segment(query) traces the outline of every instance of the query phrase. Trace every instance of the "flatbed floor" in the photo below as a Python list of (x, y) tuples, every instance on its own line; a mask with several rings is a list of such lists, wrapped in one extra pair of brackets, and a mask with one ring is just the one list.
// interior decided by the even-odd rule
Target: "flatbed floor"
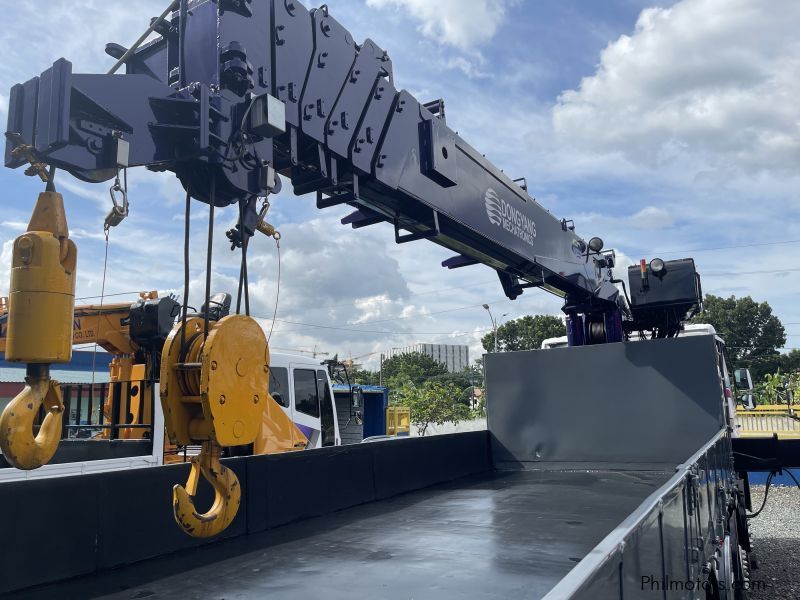
[(310, 598), (320, 596), (327, 599), (388, 598), (541, 598), (647, 497), (670, 478), (670, 472), (553, 471), (513, 471), (468, 478), (289, 525), (268, 532), (176, 554), (16, 595), (20, 598), (166, 598), (201, 599)]

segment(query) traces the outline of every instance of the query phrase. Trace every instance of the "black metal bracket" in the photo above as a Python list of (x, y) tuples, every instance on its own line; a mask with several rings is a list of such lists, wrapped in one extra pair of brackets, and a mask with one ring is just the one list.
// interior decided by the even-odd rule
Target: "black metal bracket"
[(376, 212), (366, 208), (361, 208), (341, 219), (341, 223), (344, 225), (351, 225), (353, 229), (357, 229), (380, 223), (387, 220), (385, 217)]
[(458, 255), (445, 260), (441, 263), (443, 267), (450, 269), (456, 269), (476, 265), (481, 263), (478, 260), (464, 255)]
[(502, 271), (497, 271), (498, 276), (506, 296), (513, 301), (522, 294), (524, 288), (520, 283), (518, 277)]
[(355, 201), (357, 199), (354, 193), (348, 192), (331, 195), (325, 195), (319, 190), (316, 195), (316, 205), (318, 209), (323, 209), (341, 205), (344, 204)]
[(444, 99), (438, 99), (423, 104), (423, 107), (428, 110), (432, 114), (438, 117), (441, 121), (446, 123), (445, 104)]
[(438, 211), (432, 211), (433, 219), (431, 229), (425, 231), (402, 234), (400, 232), (403, 228), (396, 217), (394, 220), (395, 238), (396, 243), (400, 244), (423, 239), (427, 239), (438, 236), (441, 232), (439, 222)]
[(346, 186), (351, 189), (340, 189), (334, 192), (324, 192), (321, 190), (316, 191), (316, 205), (318, 209), (324, 209), (357, 201), (360, 199), (359, 192), (359, 179), (357, 175), (352, 174), (352, 181)]

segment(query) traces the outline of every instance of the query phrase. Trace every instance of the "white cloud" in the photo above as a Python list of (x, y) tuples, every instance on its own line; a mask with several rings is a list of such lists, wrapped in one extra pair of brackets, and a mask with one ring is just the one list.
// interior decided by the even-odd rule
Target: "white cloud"
[(0, 225), (11, 230), (15, 232), (21, 232), (26, 231), (28, 224), (24, 222), (20, 221), (3, 221)]
[(367, 0), (367, 5), (376, 8), (394, 7), (403, 9), (415, 19), (420, 22), (419, 29), (426, 37), (469, 51), (493, 38), (503, 23), (508, 8), (515, 0)]
[(8, 296), (10, 280), (10, 270), (14, 240), (12, 239), (3, 242), (0, 254), (0, 296)]
[(485, 61), (480, 55), (474, 60), (470, 60), (462, 56), (458, 57), (452, 57), (445, 62), (446, 67), (452, 69), (456, 69), (460, 71), (465, 75), (471, 79), (482, 79), (491, 78), (490, 74), (481, 68)]
[(796, 0), (773, 0), (767, 7), (762, 0), (683, 0), (669, 9), (653, 8), (642, 11), (632, 35), (621, 36), (602, 52), (596, 74), (583, 79), (577, 90), (564, 91), (553, 111), (554, 126), (561, 139), (580, 148), (619, 153), (636, 163), (649, 166), (688, 165), (693, 174), (708, 168), (750, 173), (761, 171), (781, 172), (796, 169), (800, 155), (800, 81), (796, 75), (800, 66), (800, 39), (797, 35), (800, 5)]
[(629, 224), (638, 229), (652, 230), (657, 229), (670, 229), (675, 223), (675, 218), (667, 210), (657, 207), (649, 206), (639, 211), (628, 219)]
[[(529, 48), (514, 26), (502, 29), (503, 54), (479, 52), (482, 45), (497, 37), (517, 0), (366, 0), (375, 10), (365, 10), (365, 0), (342, 0), (335, 16), (360, 39), (371, 36), (392, 55), (398, 83), (424, 100), (445, 96), (449, 123), (499, 167), (516, 177), (527, 175), (533, 194), (558, 217), (574, 218), (582, 236), (601, 235), (610, 247), (627, 250), (631, 256), (652, 258), (655, 251), (777, 239), (800, 239), (800, 217), (785, 199), (798, 189), (798, 180), (776, 171), (789, 159), (775, 140), (797, 125), (796, 98), (796, 43), (786, 31), (798, 22), (796, 9), (786, 9), (776, 0), (771, 15), (760, 15), (754, 1), (682, 0), (669, 11), (647, 10), (635, 32), (613, 41), (598, 60), (599, 70), (580, 87), (564, 94), (553, 112), (551, 100), (528, 92), (548, 80), (549, 63), (536, 53), (522, 59), (505, 49)], [(446, 271), (437, 265), (452, 253), (426, 242), (395, 246), (390, 225), (353, 231), (338, 224), (336, 209), (317, 214), (310, 199), (292, 198), (288, 192), (274, 202), (271, 218), (284, 234), (280, 319), (371, 333), (317, 328), (278, 322), (272, 344), (287, 348), (314, 348), (354, 356), (424, 341), (469, 344), (472, 359), (481, 355), (480, 340), (490, 324), (483, 308), (441, 313), (459, 307), (506, 302), (493, 271), (484, 267)], [(182, 189), (172, 173), (130, 172), (131, 217), (111, 234), (106, 293), (151, 288), (182, 290)], [(164, 0), (142, 0), (133, 13), (101, 0), (53, 0), (48, 13), (59, 26), (56, 37), (26, 39), (24, 27), (0, 30), (0, 41), (7, 50), (0, 68), (0, 93), (43, 70), (62, 54), (75, 63), (75, 72), (103, 72), (113, 61), (101, 52), (104, 41), (128, 44), (164, 6)], [(56, 180), (66, 199), (72, 231), (79, 244), (79, 296), (100, 294), (103, 260), (102, 220), (109, 207), (108, 183), (97, 186), (81, 184), (62, 172)], [(768, 274), (742, 277), (707, 277), (708, 291), (752, 295), (769, 300), (786, 316), (796, 314), (797, 284)], [(275, 299), (277, 264), (273, 242), (258, 236), (251, 247), (250, 274), (254, 314), (271, 319)], [(234, 219), (234, 209), (218, 212), (212, 290), (236, 292), (238, 254), (230, 254), (224, 234)], [(206, 207), (192, 204), (192, 300), (196, 305), (204, 287)], [(498, 314), (558, 313), (560, 301), (542, 291), (529, 290), (519, 300), (498, 306)], [(793, 247), (748, 250), (747, 270), (786, 265)], [(11, 188), (5, 221), (24, 222), (30, 211), (30, 196)], [(702, 273), (731, 272), (731, 253), (697, 255)], [(17, 3), (8, 17), (11, 22), (33, 23), (41, 12), (36, 3)], [(7, 289), (8, 248), (3, 244), (0, 291)], [(633, 262), (618, 250), (618, 277)], [(713, 108), (714, 117), (694, 115), (689, 109), (696, 106)], [(0, 243), (15, 235), (11, 227), (1, 230)], [(754, 170), (765, 164), (775, 172), (753, 176)], [(377, 355), (364, 359), (377, 368)], [(576, 23), (554, 23), (554, 27), (572, 27)], [(497, 85), (486, 85), (487, 74)]]

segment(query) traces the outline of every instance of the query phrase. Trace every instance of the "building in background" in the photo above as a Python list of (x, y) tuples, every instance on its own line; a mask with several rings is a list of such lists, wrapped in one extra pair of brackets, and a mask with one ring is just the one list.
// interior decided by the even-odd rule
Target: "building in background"
[(431, 344), (421, 343), (401, 348), (394, 348), (385, 354), (386, 358), (408, 353), (419, 353), (424, 354), (445, 365), (449, 372), (454, 373), (464, 372), (469, 366), (469, 347), (464, 345)]

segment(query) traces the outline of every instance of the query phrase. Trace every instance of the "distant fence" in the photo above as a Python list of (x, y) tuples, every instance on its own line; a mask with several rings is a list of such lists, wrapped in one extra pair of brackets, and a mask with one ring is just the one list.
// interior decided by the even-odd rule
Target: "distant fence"
[[(443, 435), (457, 433), (461, 433), (477, 431), (482, 431), (487, 429), (487, 418), (480, 418), (472, 420), (462, 421), (456, 424), (451, 422), (447, 422), (441, 425), (433, 424), (429, 425), (425, 433), (425, 437), (436, 435)], [(419, 437), (416, 426), (412, 424), (411, 429), (411, 437)]]
[(775, 435), (783, 439), (800, 439), (800, 407), (791, 407), (773, 405), (769, 406), (760, 406), (752, 410), (736, 410), (736, 424), (740, 437), (771, 437)]

